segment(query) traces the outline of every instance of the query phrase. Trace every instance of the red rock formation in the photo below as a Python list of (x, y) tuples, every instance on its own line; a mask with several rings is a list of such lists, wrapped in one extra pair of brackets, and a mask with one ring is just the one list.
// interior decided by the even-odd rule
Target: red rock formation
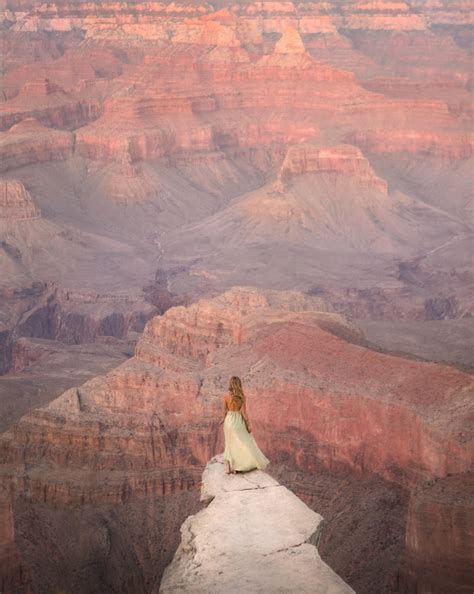
[[(59, 177), (72, 213), (60, 214), (73, 225), (82, 210), (90, 228), (101, 233), (99, 220), (113, 234), (142, 217), (146, 228), (157, 213), (156, 233), (202, 217), (201, 236), (212, 237), (217, 219), (206, 219), (241, 195), (240, 211), (255, 214), (247, 240), (263, 231), (267, 245), (274, 228), (260, 222), (263, 202), (278, 219), (277, 238), (327, 250), (334, 236), (348, 238), (343, 249), (390, 254), (392, 261), (358, 265), (373, 270), (378, 285), (369, 290), (404, 293), (405, 284), (393, 288), (399, 258), (411, 257), (436, 248), (433, 237), (447, 242), (458, 229), (449, 218), (440, 224), (441, 211), (428, 213), (418, 184), (407, 184), (402, 193), (388, 199), (381, 171), (391, 168), (382, 161), (376, 175), (368, 171), (351, 177), (351, 183), (334, 193), (352, 195), (352, 202), (367, 205), (358, 231), (359, 214), (344, 211), (342, 224), (339, 198), (332, 212), (333, 195), (322, 188), (300, 188), (298, 200), (278, 184), (280, 159), (292, 145), (358, 146), (363, 152), (401, 160), (403, 154), (444, 158), (448, 169), (472, 155), (472, 144), (466, 133), (470, 113), (469, 74), (470, 57), (459, 24), (469, 22), (465, 3), (363, 2), (359, 1), (323, 3), (261, 2), (212, 6), (162, 2), (51, 3), (43, 6), (14, 1), (5, 13), (6, 55), (1, 114), (5, 126), (22, 119), (0, 135), (0, 154), (3, 171), (50, 161), (68, 161), (53, 177), (24, 170), (24, 181), (40, 187), (41, 203), (57, 193), (51, 186)], [(162, 242), (170, 268), (193, 267), (195, 258), (184, 260), (173, 237), (169, 248)], [(207, 270), (208, 261), (200, 261), (198, 274), (215, 279), (236, 266), (221, 258), (217, 270)], [(320, 278), (280, 278), (276, 287), (301, 282), (307, 288), (331, 275), (331, 270), (322, 270)], [(290, 148), (285, 166), (303, 171), (309, 162), (296, 164), (295, 148)], [(345, 266), (334, 274), (347, 290), (351, 291), (355, 278), (347, 278)], [(195, 289), (193, 269), (178, 286), (191, 293)], [(421, 303), (443, 291), (441, 283), (429, 294), (412, 296)], [(220, 219), (232, 224), (236, 216), (223, 211)], [(48, 204), (45, 212), (56, 213), (67, 208)], [(238, 275), (230, 283), (250, 282), (250, 277)], [(369, 194), (379, 188), (385, 199)], [(431, 237), (431, 242), (418, 241), (419, 236)], [(47, 127), (33, 123), (32, 114)], [(401, 215), (392, 227), (395, 210)], [(260, 186), (260, 194), (246, 197)], [(405, 213), (411, 222), (402, 226)], [(353, 160), (343, 158), (344, 168)], [(312, 253), (307, 261), (321, 257)], [(144, 239), (145, 252), (151, 243)]]
[(280, 171), (280, 179), (284, 182), (293, 176), (308, 173), (332, 173), (352, 177), (365, 186), (377, 188), (382, 191), (387, 191), (387, 182), (377, 176), (366, 159), (358, 148), (350, 145), (320, 146), (308, 144), (293, 145), (287, 152)]
[(14, 540), (15, 535), (14, 526), (13, 510), (10, 504), (8, 495), (3, 487), (0, 491), (0, 586), (4, 593), (13, 592), (19, 588), (26, 594), (32, 594), (33, 592), (28, 571), (23, 563), (19, 552)]
[(60, 86), (52, 83), (49, 79), (26, 81), (18, 94), (3, 104), (0, 119), (0, 129), (5, 130), (27, 118), (34, 118), (46, 125), (65, 128), (76, 127), (96, 118), (100, 109), (98, 103), (94, 101), (86, 101), (68, 96)]
[(122, 204), (127, 204), (149, 200), (157, 191), (156, 187), (141, 171), (139, 165), (132, 164), (130, 157), (124, 157), (123, 161), (113, 165), (115, 170), (113, 176), (106, 177), (100, 185), (101, 189), (113, 200)]
[(218, 422), (221, 396), (229, 376), (237, 371), (244, 378), (251, 414), (261, 445), (273, 461), (289, 455), (298, 469), (317, 470), (323, 466), (375, 473), (408, 487), (425, 480), (468, 471), (472, 466), (472, 425), (468, 424), (473, 385), (471, 376), (444, 365), (412, 361), (374, 352), (356, 344), (361, 338), (357, 330), (318, 299), (293, 292), (261, 292), (236, 288), (210, 301), (203, 300), (187, 308), (176, 307), (148, 322), (134, 357), (107, 375), (70, 390), (47, 406), (25, 415), (18, 424), (0, 438), (3, 483), (9, 485), (14, 498), (21, 494), (31, 502), (76, 505), (125, 502), (188, 489), (198, 484), (203, 464), (223, 445)]
[[(367, 76), (367, 61), (371, 60), (373, 73), (381, 74), (383, 68), (376, 63), (366, 46), (372, 38), (383, 47), (386, 30), (403, 30), (399, 37), (390, 37), (390, 50), (398, 60), (431, 60), (432, 55), (426, 44), (436, 43), (438, 59), (461, 63), (468, 59), (466, 52), (445, 38), (424, 32), (416, 37), (416, 52), (404, 53), (415, 30), (435, 21), (437, 12), (426, 9), (422, 16), (405, 2), (365, 2), (334, 3), (330, 5), (263, 2), (216, 11), (209, 5), (193, 7), (155, 2), (135, 4), (109, 2), (98, 5), (49, 4), (11, 17), (15, 22), (8, 39), (34, 31), (83, 30), (89, 42), (86, 48), (77, 49), (69, 40), (64, 55), (45, 64), (30, 84), (31, 71), (28, 63), (9, 70), (5, 79), (8, 99), (3, 108), (4, 128), (23, 118), (33, 116), (49, 126), (68, 128), (82, 126), (77, 135), (77, 153), (92, 159), (121, 161), (129, 156), (135, 161), (164, 157), (181, 152), (212, 151), (220, 147), (217, 138), (225, 136), (229, 147), (228, 127), (232, 121), (237, 132), (232, 139), (233, 147), (295, 141), (295, 128), (301, 128), (303, 118), (296, 116), (294, 109), (305, 110), (306, 129), (338, 128), (343, 121), (353, 130), (390, 116), (391, 128), (404, 127), (408, 134), (426, 134), (430, 127), (438, 127), (448, 120), (435, 103), (385, 101), (383, 95), (370, 93), (358, 87), (347, 67)], [(353, 45), (336, 31), (338, 27), (345, 31), (353, 29), (358, 37)], [(327, 51), (328, 41), (343, 52), (340, 59)], [(453, 7), (442, 6), (444, 10), (459, 14), (463, 11), (462, 3)], [(260, 137), (254, 140), (248, 136), (256, 125), (262, 130)], [(426, 151), (426, 141), (416, 145), (411, 142), (412, 150)], [(466, 150), (449, 149), (456, 158), (464, 158)], [(274, 120), (281, 122), (278, 136), (272, 134)], [(265, 35), (281, 35), (279, 40), (269, 43)], [(245, 117), (227, 110), (246, 110)], [(455, 139), (461, 131), (454, 129), (448, 133)], [(156, 79), (161, 80), (157, 88), (147, 82)], [(379, 31), (365, 37), (364, 29)], [(160, 44), (159, 53), (149, 42)], [(426, 123), (425, 130), (419, 131), (423, 119)], [(100, 47), (90, 47), (94, 38)], [(179, 118), (168, 119), (170, 114), (179, 114)], [(306, 51), (311, 50), (315, 61)]]
[(429, 30), (418, 31), (396, 31), (388, 35), (380, 31), (359, 32), (354, 36), (357, 49), (383, 64), (384, 70), (392, 75), (405, 77), (409, 79), (420, 81), (436, 80), (449, 83), (457, 81), (464, 85), (469, 83), (472, 79), (472, 71), (469, 58), (463, 49), (459, 47), (451, 36), (445, 35), (440, 36)]
[(346, 137), (347, 141), (359, 145), (365, 152), (382, 154), (404, 152), (437, 156), (454, 160), (466, 159), (472, 156), (474, 141), (468, 133), (441, 132), (405, 130), (390, 130), (390, 142), (387, 142), (387, 131), (372, 131), (352, 133)]
[[(146, 322), (152, 315), (164, 311), (176, 303), (175, 298), (163, 287), (150, 285), (146, 292), (102, 293), (63, 289), (38, 283), (29, 289), (20, 290), (6, 289), (0, 290), (5, 323), (0, 327), (0, 373), (5, 373), (12, 368), (21, 368), (30, 355), (29, 351), (25, 354), (22, 349), (22, 343), (16, 344), (20, 337), (44, 338), (71, 345), (99, 342), (131, 340), (136, 333), (142, 330)], [(7, 242), (2, 247), (12, 259), (16, 258), (21, 260), (22, 252)], [(36, 346), (34, 352), (42, 352)]]
[(32, 118), (28, 118), (13, 126), (7, 132), (0, 132), (0, 171), (6, 171), (29, 164), (68, 159), (71, 155), (73, 143), (72, 135), (67, 132), (50, 129), (42, 125), (36, 120)]
[(39, 209), (35, 204), (31, 196), (20, 181), (16, 180), (0, 180), (0, 219), (32, 219), (39, 218), (41, 214)]
[(447, 592), (470, 593), (474, 584), (474, 549), (472, 536), (474, 527), (474, 474), (468, 473), (430, 481), (419, 488), (411, 495), (408, 512), (405, 553), (397, 584), (399, 593), (414, 592), (440, 594)]

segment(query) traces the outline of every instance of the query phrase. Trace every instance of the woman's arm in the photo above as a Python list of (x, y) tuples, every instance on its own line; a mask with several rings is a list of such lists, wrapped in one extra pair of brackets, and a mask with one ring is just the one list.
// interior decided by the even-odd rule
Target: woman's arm
[(222, 415), (223, 419), (221, 420), (224, 420), (228, 409), (227, 408), (227, 400), (225, 396), (224, 396), (222, 404)]
[(247, 429), (250, 433), (251, 431), (251, 427), (249, 419), (245, 401), (244, 402), (241, 408), (242, 414), (245, 420), (247, 427)]

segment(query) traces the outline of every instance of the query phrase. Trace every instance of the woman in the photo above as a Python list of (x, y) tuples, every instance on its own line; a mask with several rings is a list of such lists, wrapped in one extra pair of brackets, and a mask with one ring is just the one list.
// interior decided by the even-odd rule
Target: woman
[(222, 409), (224, 420), (224, 428), (225, 446), (224, 457), (227, 466), (226, 470), (227, 474), (234, 473), (238, 471), (242, 472), (251, 470), (256, 468), (261, 469), (265, 468), (270, 462), (260, 450), (254, 438), (251, 434), (251, 428), (246, 407), (244, 395), (240, 378), (236, 376), (230, 378), (229, 389), (229, 393), (224, 396)]

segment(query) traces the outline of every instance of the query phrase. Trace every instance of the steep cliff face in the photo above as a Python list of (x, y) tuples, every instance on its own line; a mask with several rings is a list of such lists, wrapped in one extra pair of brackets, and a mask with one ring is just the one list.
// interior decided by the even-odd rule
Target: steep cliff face
[(231, 374), (242, 374), (258, 441), (274, 462), (287, 460), (297, 468), (320, 472), (323, 467), (376, 474), (410, 488), (420, 481), (468, 471), (472, 466), (472, 428), (469, 423), (473, 384), (471, 376), (443, 365), (412, 361), (374, 352), (357, 344), (362, 338), (358, 330), (317, 298), (294, 292), (276, 292), (237, 288), (218, 297), (189, 306), (173, 308), (148, 322), (133, 358), (103, 377), (96, 378), (67, 392), (47, 406), (23, 416), (19, 423), (0, 437), (3, 477), (13, 503), (20, 497), (35, 505), (40, 502), (47, 506), (115, 506), (193, 489), (200, 482), (200, 472), (207, 461), (223, 446), (219, 422), (220, 400)]
[(387, 185), (386, 181), (378, 177), (361, 151), (356, 146), (346, 145), (321, 147), (305, 144), (300, 144), (289, 147), (280, 171), (280, 178), (283, 182), (295, 176), (307, 173), (333, 173), (353, 177), (363, 185), (367, 187), (374, 187), (382, 191), (387, 192)]
[(22, 337), (29, 337), (54, 340), (58, 341), (58, 345), (73, 345), (98, 342), (104, 344), (108, 341), (133, 341), (136, 334), (142, 331), (148, 319), (158, 313), (166, 311), (174, 302), (173, 297), (166, 291), (157, 294), (154, 298), (143, 292), (129, 292), (104, 294), (84, 291), (64, 291), (52, 285), (30, 287), (29, 294), (17, 295), (5, 290), (0, 293), (10, 306), (1, 308), (4, 319), (0, 341), (0, 372), (5, 373), (12, 367), (18, 371), (23, 366), (20, 362), (22, 349), (16, 342)]
[[(195, 6), (160, 3), (133, 4), (125, 3), (77, 4), (59, 3), (16, 12), (12, 6), (6, 42), (6, 98), (2, 111), (3, 129), (30, 116), (53, 128), (78, 128), (76, 148), (79, 154), (98, 160), (120, 160), (130, 154), (133, 160), (154, 159), (176, 153), (219, 148), (218, 138), (223, 135), (229, 143), (229, 125), (235, 130), (232, 146), (285, 140), (297, 123), (296, 108), (307, 110), (304, 118), (334, 131), (350, 116), (349, 126), (354, 130), (368, 118), (373, 129), (374, 117), (383, 127), (380, 134), (403, 125), (406, 136), (431, 132), (434, 143), (439, 128), (441, 146), (452, 133), (456, 144), (458, 121), (441, 112), (446, 105), (426, 88), (408, 100), (388, 101), (383, 92), (371, 92), (358, 86), (352, 70), (367, 80), (367, 74), (440, 80), (447, 85), (449, 79), (459, 81), (458, 98), (463, 94), (462, 85), (469, 84), (469, 54), (448, 35), (437, 35), (428, 28), (445, 23), (467, 23), (469, 18), (465, 6), (415, 6), (402, 2), (336, 3), (265, 3), (236, 5), (217, 11), (210, 5)], [(16, 40), (37, 36), (45, 41), (53, 34), (59, 41), (46, 54), (39, 71), (27, 53), (19, 65)], [(275, 119), (274, 110), (283, 110), (287, 121), (279, 135), (273, 136), (269, 120)], [(267, 136), (252, 140), (247, 129), (249, 124), (263, 126)], [(407, 140), (405, 144), (395, 143), (393, 150), (426, 150), (422, 140), (418, 148)], [(248, 123), (242, 127), (230, 110), (245, 110)], [(145, 81), (157, 78), (162, 82), (156, 89)], [(457, 158), (464, 157), (465, 152), (450, 152)], [(430, 66), (435, 48), (435, 66)], [(286, 86), (297, 79), (298, 85)], [(336, 51), (326, 51), (333, 44)], [(180, 115), (171, 121), (170, 114)]]
[(204, 470), (201, 500), (207, 503), (207, 508), (188, 518), (181, 527), (182, 540), (172, 562), (167, 568), (159, 588), (154, 589), (154, 593), (207, 591), (212, 592), (239, 592), (243, 588), (256, 593), (279, 591), (308, 593), (316, 591), (328, 591), (340, 594), (354, 592), (320, 558), (317, 548), (321, 534), (323, 518), (308, 508), (295, 495), (265, 473), (257, 470), (238, 476), (225, 476), (223, 455), (211, 459)]
[(414, 590), (421, 593), (470, 592), (474, 583), (474, 573), (473, 569), (474, 551), (472, 540), (472, 532), (474, 524), (474, 507), (472, 495), (474, 487), (474, 476), (471, 472), (430, 481), (419, 488), (412, 494), (408, 510), (405, 557), (400, 571), (398, 584), (400, 592), (410, 592)]

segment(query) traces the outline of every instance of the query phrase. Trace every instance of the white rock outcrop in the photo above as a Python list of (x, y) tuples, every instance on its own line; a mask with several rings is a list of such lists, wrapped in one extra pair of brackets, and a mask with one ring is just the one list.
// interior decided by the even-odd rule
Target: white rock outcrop
[(206, 508), (186, 519), (181, 528), (182, 539), (173, 559), (165, 571), (158, 592), (164, 594), (180, 592), (185, 593), (247, 594), (254, 593), (269, 594), (280, 593), (347, 594), (354, 591), (321, 560), (317, 549), (323, 518), (309, 509), (298, 497), (267, 474), (258, 470), (236, 475), (225, 475), (223, 455), (211, 459), (204, 470), (201, 499), (208, 504)]

